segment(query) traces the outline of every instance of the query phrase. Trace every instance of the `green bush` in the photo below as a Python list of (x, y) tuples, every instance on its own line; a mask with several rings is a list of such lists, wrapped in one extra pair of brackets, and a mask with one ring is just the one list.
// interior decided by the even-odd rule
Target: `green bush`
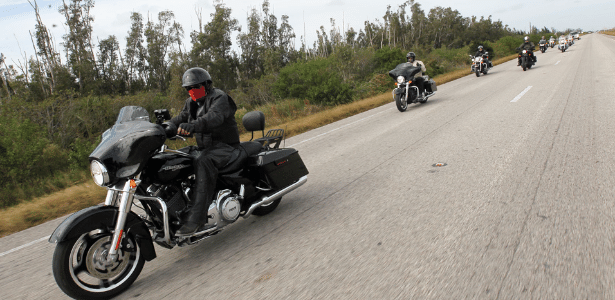
[(288, 98), (309, 99), (311, 103), (317, 104), (332, 105), (347, 103), (352, 101), (352, 90), (349, 84), (343, 82), (339, 75), (329, 68), (330, 62), (326, 59), (317, 59), (310, 61), (291, 64), (281, 69), (277, 80), (274, 84), (274, 93), (281, 98)]
[(523, 43), (523, 36), (507, 36), (500, 39), (493, 45), (494, 51), (500, 55), (505, 56), (517, 53), (516, 49)]
[(393, 48), (386, 46), (376, 51), (374, 57), (374, 63), (377, 71), (383, 72), (387, 72), (395, 68), (400, 63), (406, 62), (406, 54), (401, 49), (397, 48)]

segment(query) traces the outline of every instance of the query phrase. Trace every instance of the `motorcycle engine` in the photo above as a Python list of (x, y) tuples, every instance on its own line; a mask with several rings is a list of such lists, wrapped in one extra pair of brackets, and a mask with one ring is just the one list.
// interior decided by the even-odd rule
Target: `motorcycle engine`
[(219, 199), (219, 210), (222, 217), (225, 221), (230, 222), (234, 222), (239, 216), (241, 209), (241, 204), (237, 198), (235, 194), (228, 193), (223, 197)]

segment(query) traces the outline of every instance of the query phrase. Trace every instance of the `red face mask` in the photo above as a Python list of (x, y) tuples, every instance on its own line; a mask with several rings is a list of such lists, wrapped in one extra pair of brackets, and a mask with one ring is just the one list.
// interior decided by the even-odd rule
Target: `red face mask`
[(199, 87), (201, 88), (192, 89), (188, 91), (193, 101), (197, 101), (196, 100), (206, 96), (207, 94), (204, 86)]

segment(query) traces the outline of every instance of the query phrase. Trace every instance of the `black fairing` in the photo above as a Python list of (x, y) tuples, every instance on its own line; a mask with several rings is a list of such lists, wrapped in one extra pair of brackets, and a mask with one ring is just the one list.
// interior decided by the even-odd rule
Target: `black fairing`
[(395, 69), (389, 71), (389, 76), (396, 80), (398, 76), (403, 76), (408, 80), (412, 79), (415, 75), (421, 71), (421, 67), (415, 67), (408, 63), (402, 63), (398, 65), (397, 65)]
[(139, 173), (145, 165), (145, 163), (154, 153), (158, 149), (164, 144), (166, 137), (165, 132), (162, 126), (149, 122), (149, 118), (147, 112), (143, 108), (135, 106), (127, 106), (122, 109), (114, 126), (103, 133), (102, 140), (95, 150), (89, 156), (90, 161), (97, 160), (103, 163), (107, 169), (111, 183), (118, 179), (133, 176)]

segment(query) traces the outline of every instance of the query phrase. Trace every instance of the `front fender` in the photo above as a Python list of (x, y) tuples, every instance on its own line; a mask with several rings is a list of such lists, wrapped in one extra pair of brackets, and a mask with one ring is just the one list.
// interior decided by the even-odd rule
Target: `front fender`
[[(86, 208), (71, 215), (60, 224), (55, 230), (49, 239), (49, 243), (57, 243), (76, 238), (85, 233), (98, 229), (110, 231), (114, 228), (118, 213), (118, 208), (113, 206), (94, 206)], [(147, 261), (154, 259), (156, 255), (151, 236), (147, 227), (141, 218), (130, 210), (127, 216), (125, 228), (125, 232), (132, 235), (140, 246), (142, 254)]]

